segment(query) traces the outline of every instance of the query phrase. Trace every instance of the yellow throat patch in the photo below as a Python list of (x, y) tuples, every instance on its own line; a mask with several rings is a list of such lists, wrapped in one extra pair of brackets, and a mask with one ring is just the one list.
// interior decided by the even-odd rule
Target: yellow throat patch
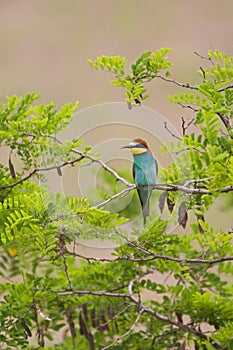
[(138, 148), (134, 147), (136, 148), (130, 148), (130, 152), (135, 155), (139, 155), (144, 153), (147, 152), (147, 149), (143, 148)]

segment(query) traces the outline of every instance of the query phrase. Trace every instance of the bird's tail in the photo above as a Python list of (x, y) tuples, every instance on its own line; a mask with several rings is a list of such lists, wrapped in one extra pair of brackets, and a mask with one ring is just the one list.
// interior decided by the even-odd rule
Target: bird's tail
[(144, 204), (143, 208), (142, 209), (143, 218), (144, 222), (144, 226), (146, 223), (146, 219), (149, 215), (149, 198)]
[(139, 195), (142, 207), (142, 211), (144, 222), (144, 226), (146, 223), (146, 219), (149, 215), (149, 200), (152, 192), (152, 188), (148, 187), (147, 189), (140, 189), (139, 191)]

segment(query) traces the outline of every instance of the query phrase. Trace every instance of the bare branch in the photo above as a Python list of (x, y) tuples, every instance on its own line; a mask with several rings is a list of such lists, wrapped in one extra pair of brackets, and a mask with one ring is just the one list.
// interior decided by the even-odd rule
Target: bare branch
[(221, 257), (212, 259), (194, 258), (177, 258), (169, 256), (162, 254), (156, 254), (150, 251), (131, 241), (118, 233), (118, 235), (122, 237), (128, 244), (149, 257), (145, 257), (135, 258), (132, 256), (120, 256), (116, 258), (110, 259), (112, 258), (100, 258), (88, 257), (83, 255), (79, 253), (67, 251), (67, 254), (86, 260), (89, 262), (93, 261), (104, 262), (112, 263), (121, 260), (126, 260), (134, 262), (144, 262), (153, 261), (159, 259), (168, 261), (172, 261), (178, 263), (182, 265), (187, 264), (203, 264), (212, 265), (223, 262), (229, 261), (233, 261), (233, 256)]
[(197, 52), (195, 51), (194, 50), (194, 54), (198, 56), (200, 58), (208, 61), (211, 62), (212, 65), (214, 65), (214, 63), (212, 59), (210, 58), (212, 57), (207, 57), (203, 56)]
[(192, 184), (196, 184), (198, 183), (207, 181), (212, 179), (214, 177), (212, 176), (210, 177), (208, 177), (200, 179), (195, 179), (186, 181), (186, 184), (185, 182), (184, 187), (187, 187)]
[(167, 82), (169, 82), (184, 88), (195, 90), (197, 90), (199, 89), (195, 86), (193, 86), (188, 83), (184, 84), (185, 83), (180, 83), (177, 81), (170, 78), (169, 78), (156, 74), (156, 78), (157, 77)]
[(8, 185), (0, 186), (0, 190), (1, 190), (14, 187), (24, 182), (30, 178), (37, 173), (44, 172), (45, 172), (56, 169), (60, 169), (68, 165), (72, 165), (82, 160), (83, 158), (81, 155), (80, 157), (70, 161), (66, 161), (60, 164), (47, 167), (43, 167), (34, 169), (34, 170), (24, 177), (17, 181)]
[(229, 127), (229, 123), (227, 119), (223, 114), (219, 112), (219, 113), (216, 114), (218, 115), (225, 126), (227, 129)]
[(204, 80), (206, 80), (206, 73), (204, 69), (200, 66), (200, 69), (203, 75)]
[[(88, 295), (103, 296), (121, 298), (129, 299), (133, 301), (136, 306), (138, 306), (139, 310), (138, 315), (135, 321), (129, 331), (125, 333), (124, 337), (128, 335), (132, 329), (134, 328), (139, 320), (142, 313), (145, 312), (155, 317), (159, 320), (172, 325), (176, 327), (189, 333), (195, 334), (197, 336), (204, 339), (208, 339), (207, 338), (204, 333), (201, 332), (188, 325), (183, 324), (168, 317), (160, 314), (154, 310), (142, 304), (140, 300), (139, 300), (133, 295), (133, 291), (132, 291), (135, 280), (131, 280), (129, 284), (129, 292), (128, 294), (120, 293), (110, 293), (106, 291), (92, 292), (94, 291), (76, 291), (78, 290), (70, 291), (53, 291), (59, 295)], [(122, 339), (123, 336), (119, 338), (117, 339)]]
[(229, 85), (225, 87), (219, 89), (218, 92), (220, 92), (224, 91), (228, 89), (233, 89), (233, 85)]
[(167, 123), (168, 122), (164, 122), (164, 126), (167, 131), (168, 131), (171, 136), (181, 141), (182, 139), (182, 138), (176, 135), (168, 128)]
[(180, 329), (196, 335), (201, 338), (205, 339), (207, 338), (202, 332), (198, 331), (191, 327), (186, 325), (185, 324), (178, 321), (176, 321), (166, 316), (160, 314), (154, 310), (142, 304), (140, 300), (136, 300), (138, 299), (133, 295), (133, 287), (134, 283), (139, 279), (134, 279), (130, 281), (128, 289), (129, 291), (129, 296), (132, 301), (139, 307), (139, 309), (157, 318), (158, 320), (163, 321), (179, 328)]
[[(72, 148), (71, 151), (76, 154), (77, 154), (83, 159), (88, 159), (92, 162), (90, 163), (98, 163), (104, 169), (113, 175), (116, 179), (116, 180), (120, 181), (126, 185), (128, 187), (132, 187), (132, 184), (131, 184), (123, 178), (117, 174), (114, 170), (109, 167), (100, 159), (98, 159), (88, 154), (82, 152), (76, 149)], [(58, 137), (51, 135), (44, 134), (41, 136), (44, 136), (49, 137), (53, 139), (58, 143), (62, 145), (63, 143)]]
[(65, 255), (62, 255), (63, 262), (64, 266), (64, 271), (68, 282), (69, 288), (72, 290), (73, 289), (72, 284), (69, 273), (68, 268), (68, 266)]
[(198, 112), (198, 109), (193, 107), (194, 106), (188, 105), (183, 104), (179, 102), (177, 104), (181, 106), (182, 108), (186, 108), (192, 110), (194, 112)]
[(132, 187), (134, 185), (132, 184), (131, 184), (125, 179), (120, 176), (112, 169), (105, 164), (102, 160), (92, 157), (91, 155), (85, 154), (81, 152), (74, 149), (72, 149), (72, 151), (78, 154), (84, 158), (88, 159), (93, 163), (97, 163), (105, 170), (112, 174), (116, 179), (117, 180), (123, 183), (128, 187)]
[[(47, 167), (36, 168), (27, 175), (19, 180), (15, 182), (8, 185), (0, 186), (0, 190), (6, 189), (8, 188), (12, 188), (22, 183), (30, 178), (37, 173), (44, 172), (56, 169), (60, 169), (68, 165), (72, 165), (84, 159), (89, 159), (91, 163), (97, 163), (104, 169), (113, 175), (116, 179), (116, 180), (120, 181), (126, 185), (128, 187), (133, 187), (134, 185), (129, 183), (128, 181), (120, 176), (112, 169), (105, 164), (102, 160), (95, 158), (92, 156), (88, 154), (86, 154), (73, 148), (74, 149), (71, 149), (72, 152), (79, 155), (79, 157), (73, 160), (69, 161), (62, 162), (61, 164), (54, 165)], [(41, 136), (47, 137), (52, 139), (55, 140), (58, 144), (62, 145), (63, 143), (62, 141), (55, 136), (47, 134), (41, 134)], [(31, 137), (34, 135), (32, 134), (28, 134), (26, 135)]]
[(172, 153), (176, 155), (178, 155), (184, 152), (186, 152), (190, 150), (194, 150), (199, 153), (202, 154), (206, 153), (204, 152), (206, 151), (202, 150), (196, 148), (192, 146), (191, 148), (189, 147), (184, 148), (186, 149), (182, 149), (178, 151), (173, 151)]
[(106, 291), (87, 291), (73, 290), (65, 291), (67, 290), (62, 291), (58, 291), (54, 290), (54, 293), (56, 293), (59, 295), (74, 295), (83, 296), (87, 295), (100, 296), (112, 297), (123, 298), (128, 298), (128, 295), (124, 293), (114, 293)]
[[(186, 131), (189, 127), (194, 122), (195, 118), (192, 118), (191, 121), (190, 121), (186, 123), (185, 119), (182, 117), (181, 118), (182, 124), (181, 124), (183, 137), (186, 133)], [(185, 107), (189, 107), (191, 106), (187, 106)]]
[[(215, 192), (216, 193), (225, 193), (233, 191), (233, 185), (230, 185), (225, 187), (221, 189), (216, 189), (216, 190), (212, 192), (204, 188), (188, 188), (185, 186), (180, 185), (164, 184), (158, 184), (153, 186), (153, 189), (161, 190), (165, 191), (179, 191), (190, 194), (204, 194), (211, 195)], [(138, 186), (139, 188), (142, 186)], [(196, 181), (198, 180), (193, 180)]]
[(115, 199), (124, 194), (125, 195), (129, 194), (127, 193), (129, 192), (135, 188), (136, 188), (136, 185), (132, 185), (132, 187), (130, 188), (123, 189), (123, 190), (116, 194), (110, 197), (106, 200), (96, 205), (97, 208), (101, 207), (105, 205)]
[[(142, 310), (142, 312), (145, 312), (153, 316), (159, 320), (170, 324), (176, 327), (181, 330), (191, 333), (203, 339), (208, 339), (206, 335), (200, 330), (196, 330), (191, 324), (185, 324), (182, 322), (176, 321), (173, 319), (169, 317), (160, 314), (154, 310), (148, 307), (147, 307), (141, 303), (141, 300), (137, 300), (137, 299), (133, 294), (133, 284), (139, 279), (132, 279), (134, 280), (130, 281), (128, 289), (129, 289), (129, 296), (132, 301), (138, 306), (139, 310)], [(213, 346), (217, 349), (221, 349), (221, 347), (216, 343), (212, 343)]]

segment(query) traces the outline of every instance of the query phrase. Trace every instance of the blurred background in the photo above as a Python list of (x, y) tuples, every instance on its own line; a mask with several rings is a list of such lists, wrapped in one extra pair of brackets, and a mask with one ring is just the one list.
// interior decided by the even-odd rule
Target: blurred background
[[(100, 1), (82, 0), (78, 1), (48, 0), (13, 0), (9, 1), (0, 1), (0, 37), (1, 41), (0, 72), (1, 79), (0, 92), (0, 101), (4, 102), (5, 95), (22, 95), (34, 91), (41, 95), (40, 103), (46, 103), (53, 101), (58, 107), (67, 102), (80, 101), (79, 110), (81, 111), (96, 105), (113, 102), (123, 102), (125, 97), (124, 89), (113, 87), (110, 83), (112, 75), (94, 70), (87, 63), (88, 58), (94, 59), (101, 55), (119, 55), (127, 57), (128, 66), (145, 51), (155, 51), (162, 47), (171, 47), (172, 51), (167, 56), (174, 65), (171, 70), (173, 79), (185, 83), (196, 84), (199, 80), (197, 71), (201, 65), (209, 64), (193, 53), (195, 52), (205, 57), (209, 49), (219, 49), (233, 55), (233, 22), (232, 18), (233, 4), (232, 0), (198, 0), (194, 1), (180, 0), (175, 1), (163, 0), (150, 0), (142, 1), (136, 0)], [(170, 104), (166, 98), (166, 94), (172, 94), (180, 91), (177, 86), (158, 80), (147, 86), (150, 96), (144, 105), (164, 116), (179, 131), (181, 116), (191, 116), (191, 112)], [(116, 126), (110, 133), (109, 128), (98, 130), (93, 133), (93, 128), (88, 131), (83, 128), (82, 133), (86, 143), (96, 146), (107, 139), (119, 138), (122, 133), (122, 121), (117, 133)], [(86, 113), (81, 113), (76, 126), (77, 130), (87, 119)], [(223, 220), (221, 216), (217, 218), (213, 215), (217, 224)], [(126, 143), (127, 135), (124, 134), (122, 144)], [(150, 146), (156, 152), (156, 142), (154, 148), (151, 140)], [(159, 162), (163, 165), (163, 159), (159, 156)], [(224, 214), (225, 208), (217, 210)], [(224, 222), (232, 218), (231, 214)], [(113, 122), (113, 116), (108, 122)]]
[[(124, 90), (110, 85), (111, 75), (96, 71), (90, 68), (87, 62), (88, 58), (94, 59), (100, 55), (123, 55), (131, 63), (143, 52), (147, 50), (155, 51), (161, 47), (171, 47), (172, 51), (167, 55), (174, 64), (172, 77), (180, 81), (194, 83), (199, 80), (196, 72), (200, 65), (206, 64), (194, 54), (194, 50), (205, 56), (208, 49), (218, 49), (233, 55), (233, 22), (232, 18), (233, 4), (232, 0), (197, 0), (193, 1), (181, 0), (174, 1), (164, 0), (126, 0), (109, 1), (73, 0), (66, 1), (60, 0), (20, 0), (0, 1), (0, 34), (1, 44), (0, 67), (1, 73), (0, 100), (3, 101), (5, 95), (22, 94), (33, 91), (41, 94), (41, 103), (52, 101), (59, 106), (66, 102), (79, 100), (81, 109), (96, 104), (115, 101), (124, 101)], [(180, 116), (174, 114), (175, 109), (166, 99), (166, 94), (174, 92), (178, 88), (157, 80), (149, 87), (150, 99), (145, 102), (147, 106), (156, 110), (171, 120)], [(184, 112), (179, 110), (179, 114)]]

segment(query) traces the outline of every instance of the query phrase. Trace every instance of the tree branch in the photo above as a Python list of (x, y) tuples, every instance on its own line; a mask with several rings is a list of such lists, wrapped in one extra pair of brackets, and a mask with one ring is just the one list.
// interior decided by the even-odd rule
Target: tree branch
[(53, 292), (59, 295), (64, 295), (62, 296), (69, 295), (74, 295), (83, 296), (87, 295), (100, 296), (113, 297), (124, 298), (128, 298), (128, 295), (124, 293), (114, 293), (106, 291), (87, 291), (75, 290), (71, 290), (65, 291), (67, 290), (61, 291), (63, 290), (59, 291), (54, 290)]
[(1, 190), (14, 187), (24, 182), (30, 178), (37, 173), (44, 172), (45, 172), (56, 169), (60, 169), (68, 165), (72, 165), (82, 160), (83, 158), (81, 155), (80, 157), (70, 161), (66, 161), (60, 164), (47, 167), (43, 167), (34, 169), (34, 170), (24, 177), (17, 181), (8, 185), (6, 185), (0, 186), (0, 190)]
[[(183, 185), (163, 184), (157, 184), (153, 186), (150, 187), (154, 189), (154, 190), (165, 191), (180, 191), (187, 194), (192, 194), (196, 195), (198, 194), (213, 195), (213, 193), (225, 193), (233, 191), (233, 185), (227, 186), (221, 189), (215, 189), (217, 190), (211, 192), (205, 188), (192, 188), (188, 187), (189, 185), (194, 184), (200, 183), (208, 180), (212, 178), (213, 177), (208, 177), (208, 178), (189, 180)], [(131, 191), (137, 188), (142, 188), (146, 187), (140, 185), (136, 186), (135, 184), (128, 184), (132, 187), (125, 189), (114, 195), (110, 197), (106, 200), (96, 205), (96, 207), (100, 207), (123, 195), (121, 194), (126, 194)]]
[(164, 126), (165, 128), (171, 136), (179, 140), (180, 142), (182, 139), (182, 138), (176, 135), (168, 128), (167, 123), (168, 122), (164, 122)]
[(195, 51), (194, 50), (194, 54), (198, 56), (200, 58), (208, 61), (211, 62), (212, 65), (214, 65), (213, 60), (212, 61), (211, 57), (207, 57), (203, 56), (197, 52)]
[(224, 116), (222, 113), (218, 112), (217, 114), (220, 118), (226, 128), (230, 127), (229, 126), (229, 122), (227, 118), (225, 117)]
[[(126, 185), (127, 187), (131, 187), (133, 185), (120, 176), (112, 169), (105, 164), (102, 160), (95, 158), (92, 156), (88, 154), (86, 154), (73, 148), (72, 147), (71, 151), (76, 154), (77, 154), (84, 159), (88, 159), (92, 162), (90, 163), (96, 163), (100, 164), (102, 168), (112, 174), (116, 179), (116, 180), (120, 181)], [(58, 137), (51, 135), (44, 134), (41, 136), (44, 136), (49, 137), (53, 139), (58, 143), (62, 145), (63, 143)]]
[(107, 204), (113, 200), (124, 194), (125, 195), (129, 192), (135, 188), (136, 188), (136, 185), (132, 185), (132, 187), (130, 188), (123, 189), (123, 190), (116, 194), (110, 197), (106, 200), (96, 205), (97, 208), (101, 207)]
[(102, 262), (107, 262), (112, 263), (121, 260), (126, 260), (134, 262), (146, 262), (155, 260), (159, 259), (163, 260), (176, 262), (182, 265), (187, 264), (205, 264), (212, 265), (223, 262), (229, 261), (233, 261), (233, 256), (215, 258), (213, 259), (191, 258), (177, 258), (161, 254), (156, 254), (152, 252), (141, 247), (135, 243), (129, 240), (126, 237), (122, 236), (121, 237), (125, 239), (127, 243), (133, 247), (146, 255), (149, 255), (149, 257), (145, 257), (135, 258), (131, 256), (128, 256), (118, 257), (114, 259), (106, 258), (100, 258), (88, 257), (83, 255), (79, 253), (67, 251), (67, 254), (86, 260), (89, 262), (93, 261)]
[(105, 347), (102, 348), (102, 350), (104, 350), (111, 349), (114, 345), (119, 344), (121, 340), (129, 335), (133, 330), (136, 326), (140, 319), (141, 315), (142, 314), (144, 310), (142, 309), (141, 308), (138, 312), (137, 316), (135, 320), (132, 324), (130, 328), (129, 328), (127, 332), (126, 332), (122, 335), (117, 337), (115, 341), (109, 345)]
[[(30, 172), (29, 174), (17, 181), (8, 185), (0, 186), (0, 190), (6, 189), (8, 188), (12, 188), (22, 183), (30, 178), (37, 173), (49, 171), (49, 170), (60, 169), (68, 165), (71, 165), (84, 159), (88, 159), (93, 163), (97, 163), (105, 170), (112, 174), (116, 179), (116, 180), (120, 181), (126, 185), (127, 187), (131, 187), (135, 185), (131, 184), (125, 179), (120, 176), (112, 169), (105, 164), (102, 160), (95, 158), (92, 156), (88, 154), (86, 154), (73, 148), (72, 147), (71, 151), (76, 154), (80, 156), (79, 157), (75, 159), (70, 161), (66, 161), (60, 164), (47, 167), (37, 168)], [(56, 141), (58, 144), (63, 145), (63, 143), (60, 139), (53, 135), (45, 134), (41, 134), (41, 136), (50, 138)], [(27, 136), (29, 136), (33, 137), (35, 135), (31, 134), (27, 134)]]
[[(185, 119), (182, 117), (181, 116), (182, 125), (181, 123), (183, 137), (186, 133), (187, 128), (188, 129), (190, 125), (192, 125), (195, 119), (196, 118), (192, 118), (189, 122), (186, 123)], [(186, 106), (188, 108), (192, 106)]]
[(189, 109), (196, 113), (197, 111), (198, 113), (198, 109), (193, 107), (194, 106), (188, 105), (186, 105), (180, 102), (176, 103), (183, 108)]
[(180, 83), (177, 81), (173, 79), (162, 76), (158, 74), (156, 74), (156, 78), (157, 77), (167, 82), (169, 82), (181, 87), (194, 90), (198, 90), (199, 89), (195, 86), (193, 86), (188, 83), (184, 84), (186, 83)]
[[(59, 295), (78, 295), (82, 296), (85, 295), (104, 296), (118, 298), (130, 299), (138, 308), (138, 313), (136, 318), (129, 330), (125, 334), (118, 338), (114, 344), (118, 343), (121, 339), (129, 334), (135, 327), (139, 320), (141, 316), (144, 312), (154, 317), (159, 320), (169, 324), (176, 327), (181, 330), (186, 332), (191, 333), (203, 339), (207, 339), (207, 337), (204, 333), (199, 330), (197, 330), (190, 325), (185, 324), (163, 315), (141, 303), (141, 300), (136, 298), (133, 293), (133, 289), (134, 283), (138, 281), (139, 277), (137, 277), (129, 282), (128, 287), (128, 293), (113, 293), (105, 291), (100, 291), (96, 292), (92, 291), (79, 291), (75, 290), (71, 291), (53, 291)], [(216, 349), (220, 348), (218, 344), (212, 344)], [(109, 349), (108, 345), (105, 349)]]
[(233, 85), (229, 85), (225, 87), (219, 89), (218, 92), (221, 92), (229, 89), (233, 89)]
[(145, 312), (151, 315), (156, 317), (158, 320), (163, 321), (167, 323), (171, 324), (179, 328), (180, 329), (185, 330), (189, 332), (191, 332), (201, 337), (205, 338), (204, 334), (201, 332), (195, 331), (191, 328), (187, 326), (184, 325), (184, 324), (174, 320), (166, 316), (162, 315), (158, 313), (152, 309), (142, 304), (133, 294), (133, 286), (137, 279), (132, 279), (134, 280), (131, 280), (128, 287), (129, 293), (129, 298), (141, 309)]
[[(130, 191), (136, 188), (143, 188), (143, 186), (136, 186), (135, 184), (129, 183), (126, 179), (122, 177), (116, 172), (108, 166), (101, 160), (89, 155), (75, 149), (71, 149), (72, 152), (80, 156), (73, 160), (63, 162), (60, 164), (47, 167), (37, 168), (30, 173), (26, 176), (15, 182), (8, 185), (0, 186), (0, 190), (14, 187), (22, 183), (32, 177), (35, 173), (44, 172), (55, 169), (60, 169), (68, 165), (71, 165), (84, 159), (90, 159), (91, 163), (95, 163), (99, 164), (102, 168), (112, 174), (116, 179), (118, 181), (122, 182), (127, 188), (116, 194), (110, 197), (105, 201), (97, 205), (97, 207), (100, 207), (121, 195)], [(157, 184), (153, 186), (152, 185), (153, 189), (164, 191), (180, 191), (189, 194), (204, 194), (211, 195), (215, 192), (216, 193), (225, 193), (233, 191), (233, 185), (227, 186), (222, 189), (217, 189), (212, 192), (204, 188), (189, 188), (185, 185), (168, 184)], [(64, 144), (57, 137), (52, 135), (42, 134), (41, 136), (49, 137), (55, 140), (58, 144)], [(194, 183), (200, 182), (208, 180), (206, 179), (188, 180)], [(173, 136), (178, 138), (176, 135)], [(32, 136), (31, 134), (27, 136)]]

